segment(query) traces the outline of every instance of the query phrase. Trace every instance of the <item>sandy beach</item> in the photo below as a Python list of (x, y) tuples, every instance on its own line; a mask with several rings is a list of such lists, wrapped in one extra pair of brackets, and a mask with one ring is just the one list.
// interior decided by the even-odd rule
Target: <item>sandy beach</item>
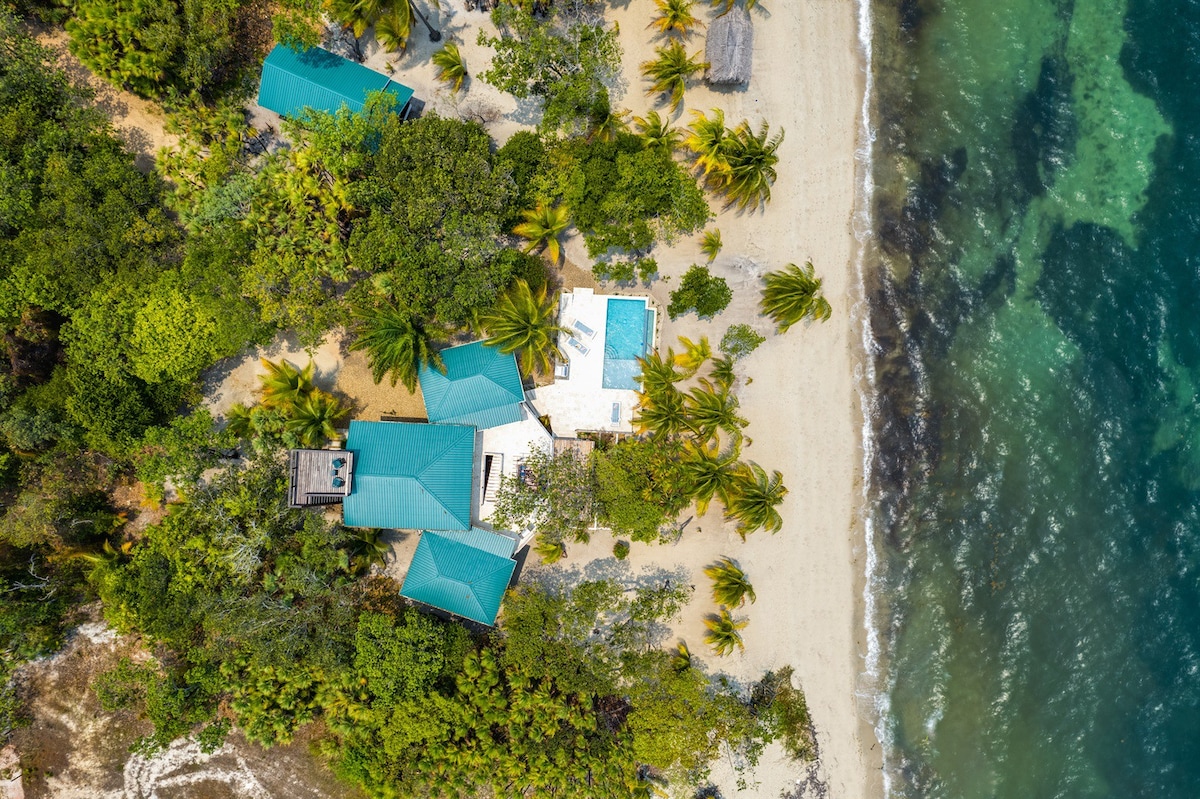
[[(598, 534), (589, 546), (569, 546), (567, 559), (555, 567), (583, 576), (675, 576), (697, 587), (674, 635), (687, 641), (710, 672), (723, 672), (747, 684), (767, 670), (790, 665), (807, 696), (817, 732), (820, 762), (809, 769), (786, 759), (779, 747), (771, 746), (741, 792), (728, 760), (714, 764), (712, 780), (724, 796), (825, 796), (848, 799), (881, 795), (880, 754), (872, 729), (871, 707), (860, 682), (866, 649), (861, 604), (865, 554), (858, 510), (862, 500), (860, 409), (855, 370), (863, 360), (853, 311), (858, 295), (852, 227), (856, 181), (856, 140), (863, 82), (854, 5), (840, 0), (767, 0), (754, 10), (754, 78), (745, 89), (714, 91), (699, 81), (689, 88), (673, 124), (686, 127), (693, 110), (723, 109), (729, 126), (744, 120), (786, 132), (771, 201), (765, 210), (741, 213), (713, 204), (724, 247), (711, 269), (728, 280), (735, 296), (729, 308), (713, 320), (663, 320), (660, 348), (675, 344), (677, 337), (707, 335), (715, 348), (728, 325), (747, 322), (768, 340), (739, 366), (741, 409), (750, 422), (743, 458), (783, 472), (789, 495), (781, 508), (784, 528), (774, 536), (761, 532), (742, 542), (715, 505), (704, 518), (690, 520), (676, 545), (635, 545), (627, 561), (614, 560), (611, 537)], [(438, 83), (428, 56), (437, 48), (419, 31), (404, 57), (369, 50), (368, 66), (386, 71), (390, 63), (398, 79), (414, 87), (429, 111), (481, 121), (499, 143), (534, 120), (511, 98), (473, 77), (458, 96)], [(829, 323), (800, 325), (780, 337), (757, 311), (762, 272), (812, 259), (835, 313)], [(702, 568), (723, 554), (738, 560), (756, 587), (758, 601), (739, 612), (749, 620), (743, 653), (716, 659), (703, 643), (703, 618), (715, 610)], [(625, 68), (613, 104), (641, 116), (651, 108), (670, 113), (645, 93), (638, 65), (654, 57), (653, 0), (630, 0), (609, 13), (619, 28)], [(365, 418), (390, 410), (387, 390), (377, 399), (358, 389), (366, 365), (333, 375), (352, 365), (331, 339), (315, 353), (319, 373), (332, 376)], [(489, 52), (475, 43), (479, 28), (489, 25), (487, 15), (447, 6), (438, 15), (445, 38), (459, 43), (472, 75), (486, 67)], [(662, 277), (650, 290), (662, 308), (686, 268), (702, 260), (698, 235), (654, 249)], [(210, 407), (219, 414), (254, 388), (258, 362), (249, 358), (228, 375)], [(586, 269), (589, 261), (577, 236), (566, 243), (567, 260)], [(277, 346), (269, 354), (305, 362), (304, 353)], [(688, 50), (703, 53), (703, 31), (693, 35)], [(706, 3), (695, 8), (705, 22), (712, 16)]]

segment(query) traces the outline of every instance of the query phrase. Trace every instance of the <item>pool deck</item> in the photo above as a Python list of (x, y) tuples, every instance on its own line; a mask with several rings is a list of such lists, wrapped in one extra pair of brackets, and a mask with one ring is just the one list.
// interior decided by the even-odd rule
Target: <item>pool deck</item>
[[(560, 300), (559, 324), (573, 331), (572, 336), (560, 336), (559, 347), (568, 358), (565, 377), (557, 373), (554, 383), (526, 393), (527, 397), (540, 414), (548, 416), (555, 435), (570, 437), (582, 431), (632, 432), (632, 415), (637, 403), (637, 393), (633, 390), (603, 388), (604, 354), (608, 299), (646, 299), (639, 297), (595, 294), (592, 289), (578, 288), (571, 293), (563, 293)], [(619, 408), (618, 419), (614, 421), (613, 407)]]

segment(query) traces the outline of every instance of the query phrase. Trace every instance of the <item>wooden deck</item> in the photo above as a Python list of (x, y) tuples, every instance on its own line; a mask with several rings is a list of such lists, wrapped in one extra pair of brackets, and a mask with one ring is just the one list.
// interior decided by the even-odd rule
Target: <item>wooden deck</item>
[[(353, 453), (345, 450), (290, 450), (289, 455), (289, 507), (302, 507), (339, 503), (352, 492), (354, 459)], [(339, 469), (334, 465), (336, 460), (345, 461)], [(340, 479), (344, 485), (335, 485), (335, 479)]]

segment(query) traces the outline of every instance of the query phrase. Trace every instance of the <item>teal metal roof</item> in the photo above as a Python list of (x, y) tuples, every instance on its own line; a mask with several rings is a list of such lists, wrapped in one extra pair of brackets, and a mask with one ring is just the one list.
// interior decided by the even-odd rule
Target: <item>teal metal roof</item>
[(343, 500), (344, 523), (348, 526), (408, 529), (469, 530), (470, 524), (475, 446), (475, 428), (460, 425), (351, 421), (345, 448), (354, 453), (353, 492)]
[(497, 348), (486, 346), (483, 341), (445, 349), (440, 353), (446, 370), (445, 374), (426, 365), (421, 368), (419, 376), (428, 418), (432, 422), (466, 423), (484, 429), (522, 420), (520, 405), (525, 399), (521, 379), (514, 354), (501, 354)]
[(470, 542), (482, 543), (475, 534), (481, 534), (498, 538), (496, 534), (476, 529), (464, 534), (426, 532), (422, 535), (400, 592), (403, 596), (487, 625), (494, 624), (504, 593), (508, 586), (516, 564), (512, 559)]
[(361, 111), (369, 91), (385, 91), (397, 97), (397, 111), (404, 108), (413, 95), (413, 89), (393, 81), (387, 76), (319, 48), (297, 51), (278, 43), (264, 61), (257, 104), (284, 116), (296, 117), (307, 108), (334, 113), (344, 106), (355, 112)]

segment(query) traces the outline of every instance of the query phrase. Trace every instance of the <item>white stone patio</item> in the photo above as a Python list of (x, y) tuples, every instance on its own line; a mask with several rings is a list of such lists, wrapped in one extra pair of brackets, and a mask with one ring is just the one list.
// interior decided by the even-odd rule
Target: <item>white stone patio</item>
[(559, 324), (572, 331), (574, 335), (560, 336), (559, 347), (567, 357), (567, 363), (557, 369), (554, 383), (526, 392), (526, 396), (540, 415), (548, 416), (555, 435), (569, 437), (588, 431), (632, 432), (632, 415), (637, 403), (637, 393), (632, 390), (603, 388), (603, 378), (608, 299), (634, 299), (635, 298), (595, 294), (591, 288), (576, 288), (573, 292), (560, 295)]

